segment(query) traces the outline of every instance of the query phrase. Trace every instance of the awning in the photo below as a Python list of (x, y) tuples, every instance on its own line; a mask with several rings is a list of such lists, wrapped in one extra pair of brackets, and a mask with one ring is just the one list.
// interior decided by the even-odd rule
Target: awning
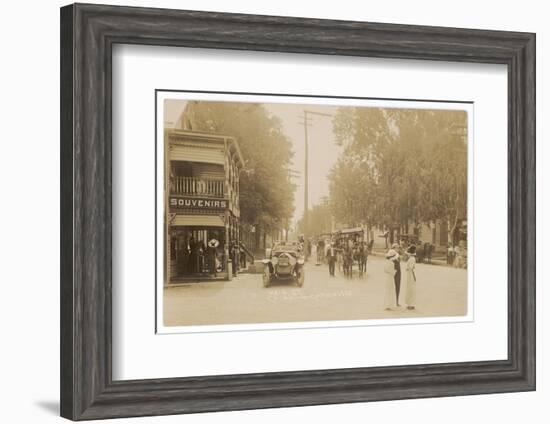
[(223, 165), (225, 164), (225, 157), (222, 143), (222, 148), (214, 148), (206, 146), (197, 147), (199, 146), (181, 145), (174, 145), (170, 146), (170, 153), (169, 151), (170, 160), (184, 161), (204, 163)]
[(171, 226), (198, 226), (221, 227), (225, 226), (223, 219), (218, 215), (187, 215), (177, 214), (171, 223)]

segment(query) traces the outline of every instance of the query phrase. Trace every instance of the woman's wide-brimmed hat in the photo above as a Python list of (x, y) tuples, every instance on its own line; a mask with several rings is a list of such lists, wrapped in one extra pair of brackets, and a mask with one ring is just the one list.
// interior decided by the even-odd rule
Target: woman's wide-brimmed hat
[(394, 249), (390, 249), (386, 254), (386, 258), (392, 258), (398, 255), (398, 254)]

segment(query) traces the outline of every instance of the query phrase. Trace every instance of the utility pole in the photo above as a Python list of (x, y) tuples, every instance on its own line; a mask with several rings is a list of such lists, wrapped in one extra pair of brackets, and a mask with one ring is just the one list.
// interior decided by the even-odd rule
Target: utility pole
[[(295, 170), (289, 168), (287, 171), (287, 179), (290, 184), (294, 178), (299, 178), (300, 176), (300, 171)], [(289, 218), (285, 218), (285, 241), (288, 241), (288, 234), (290, 229), (290, 225)]]
[(303, 218), (304, 226), (304, 234), (307, 238), (309, 231), (309, 218), (308, 214), (309, 204), (309, 149), (308, 130), (308, 126), (310, 126), (309, 115), (315, 115), (319, 116), (332, 117), (332, 114), (318, 112), (304, 109), (304, 114), (303, 116), (304, 122), (299, 124), (304, 125), (305, 149), (304, 179), (304, 214)]

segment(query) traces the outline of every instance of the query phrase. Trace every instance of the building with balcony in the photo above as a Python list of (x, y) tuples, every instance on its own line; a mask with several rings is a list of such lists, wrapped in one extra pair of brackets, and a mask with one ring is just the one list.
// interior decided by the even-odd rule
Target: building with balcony
[(165, 233), (166, 249), (165, 260), (166, 266), (165, 285), (188, 280), (205, 279), (230, 279), (232, 247), (239, 245), (239, 174), (245, 165), (236, 139), (230, 136), (177, 129), (165, 129), (165, 154), (164, 186), (165, 196)]

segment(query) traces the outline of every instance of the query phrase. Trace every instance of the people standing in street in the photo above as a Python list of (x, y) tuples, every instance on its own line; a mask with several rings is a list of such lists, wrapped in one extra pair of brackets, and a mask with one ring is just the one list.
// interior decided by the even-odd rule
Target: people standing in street
[(187, 238), (181, 239), (176, 239), (177, 246), (178, 248), (177, 252), (176, 265), (178, 270), (178, 274), (181, 275), (185, 274), (189, 272), (188, 268), (189, 264), (189, 248)]
[(206, 245), (203, 239), (202, 241), (197, 242), (198, 248), (197, 252), (198, 256), (198, 263), (197, 272), (202, 273), (206, 271), (205, 263), (206, 263), (205, 259), (206, 255)]
[(353, 249), (348, 246), (350, 245), (346, 245), (344, 249), (343, 256), (343, 267), (344, 275), (349, 278), (351, 278), (353, 273)]
[(390, 236), (389, 230), (387, 230), (379, 237), (383, 237), (385, 241), (385, 247), (387, 250), (388, 246), (388, 240)]
[(466, 262), (466, 251), (464, 241), (460, 241), (456, 246), (455, 249), (455, 253), (454, 262), (453, 266), (457, 268), (465, 268), (467, 267)]
[(361, 274), (366, 273), (367, 262), (368, 254), (368, 249), (365, 242), (361, 242), (358, 249), (358, 255), (359, 271)]
[(395, 292), (396, 302), (397, 306), (400, 306), (399, 301), (400, 290), (401, 284), (401, 274), (400, 257), (398, 253), (397, 252), (399, 248), (399, 244), (395, 244), (393, 245), (392, 246), (392, 250), (396, 252), (396, 254), (393, 260), (395, 270), (394, 279)]
[(325, 247), (325, 243), (323, 239), (321, 238), (320, 238), (317, 243), (317, 262), (318, 264), (322, 263), (324, 259)]
[(231, 252), (232, 268), (233, 276), (237, 276), (238, 274), (239, 269), (238, 258), (239, 254), (237, 245), (234, 241), (231, 245)]
[(425, 262), (431, 264), (432, 255), (433, 251), (433, 246), (431, 243), (427, 242), (424, 245), (424, 254)]
[(338, 265), (338, 268), (339, 272), (342, 272), (343, 258), (343, 254), (345, 243), (342, 239), (338, 240), (335, 246), (336, 254), (336, 261)]
[(312, 256), (315, 260), (315, 264), (317, 265), (321, 264), (319, 262), (317, 247), (317, 243), (313, 242), (311, 245), (312, 253), (311, 251)]
[(385, 280), (384, 287), (384, 309), (387, 311), (392, 311), (394, 306), (396, 305), (395, 298), (395, 280), (394, 280), (396, 269), (395, 271), (394, 259), (399, 256), (396, 251), (391, 248), (386, 254), (386, 261), (384, 265)]
[(416, 257), (416, 246), (413, 245), (409, 247), (407, 252), (409, 257), (407, 261), (406, 268), (407, 277), (406, 302), (408, 310), (414, 310), (416, 305), (416, 277), (415, 273)]
[(453, 265), (454, 263), (454, 253), (455, 253), (453, 245), (449, 241), (447, 249), (447, 264), (449, 265)]
[(239, 259), (240, 267), (241, 269), (245, 269), (247, 266), (246, 253), (242, 245), (240, 245), (239, 248)]
[(191, 236), (189, 240), (190, 251), (189, 260), (189, 271), (190, 273), (194, 273), (198, 272), (198, 244), (195, 240), (193, 236)]
[(335, 247), (334, 248), (334, 243), (331, 243), (330, 247), (327, 249), (327, 253), (326, 256), (329, 267), (329, 275), (334, 277), (335, 273), (335, 265), (337, 258), (337, 251)]
[(207, 251), (207, 265), (210, 273), (215, 274), (216, 274), (217, 268), (216, 270), (216, 265), (217, 249), (219, 245), (219, 241), (217, 239), (213, 238), (208, 242)]

